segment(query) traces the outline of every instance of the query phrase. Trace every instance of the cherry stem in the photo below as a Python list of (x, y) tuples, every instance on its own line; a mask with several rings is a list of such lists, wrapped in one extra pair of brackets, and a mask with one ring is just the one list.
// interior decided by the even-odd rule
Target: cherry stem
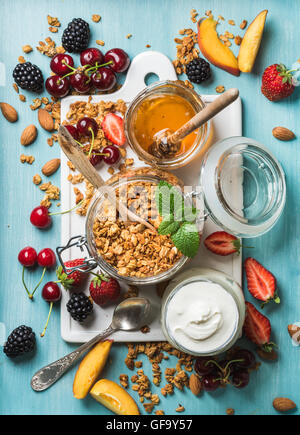
[(88, 155), (88, 157), (90, 157), (93, 149), (94, 143), (94, 138), (95, 138), (93, 129), (90, 127), (89, 130), (91, 131), (92, 137), (92, 141), (90, 149)]
[(24, 275), (25, 271), (25, 266), (23, 266), (22, 275), (22, 282), (25, 289), (28, 295), (29, 299), (33, 300), (31, 299), (33, 299), (33, 296), (29, 291), (25, 283)]
[(104, 156), (108, 157), (111, 156), (107, 153), (97, 153), (93, 152), (92, 155), (95, 156)]
[(87, 74), (91, 71), (96, 71), (98, 68), (107, 66), (113, 63), (113, 61), (109, 61), (109, 62), (99, 65), (97, 61), (96, 64), (92, 66), (88, 65), (86, 65), (91, 67), (85, 70), (85, 74)]
[(76, 70), (72, 71), (71, 72), (67, 74), (62, 77), (60, 77), (60, 80), (59, 78), (58, 83), (60, 83), (62, 79), (66, 78), (67, 77), (75, 74)]
[(81, 201), (72, 208), (68, 210), (61, 212), (49, 213), (50, 216), (64, 214), (68, 213), (72, 211), (78, 207), (83, 203), (83, 200)]
[(74, 71), (74, 72), (78, 70), (72, 67), (64, 60), (61, 62), (73, 71)]
[(44, 337), (46, 332), (46, 330), (48, 326), (49, 322), (53, 307), (53, 302), (50, 303), (50, 308), (47, 320), (45, 327), (43, 331), (40, 335), (42, 337)]
[(36, 291), (40, 285), (44, 277), (46, 271), (46, 267), (44, 267), (42, 275), (38, 283), (34, 289), (31, 296), (33, 297)]

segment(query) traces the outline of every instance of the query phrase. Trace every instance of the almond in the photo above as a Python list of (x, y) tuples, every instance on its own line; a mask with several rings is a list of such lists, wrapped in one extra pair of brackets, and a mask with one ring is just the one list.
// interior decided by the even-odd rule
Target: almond
[(49, 161), (44, 165), (42, 169), (42, 173), (46, 176), (49, 176), (56, 172), (60, 166), (61, 161), (57, 158)]
[(275, 409), (276, 410), (280, 412), (286, 412), (292, 410), (296, 408), (296, 404), (291, 400), (287, 398), (275, 398), (273, 402), (273, 406)]
[(291, 324), (292, 325), (288, 325), (288, 331), (291, 337), (295, 342), (300, 344), (300, 327), (299, 325)]
[(0, 103), (0, 107), (3, 115), (8, 121), (12, 123), (17, 121), (18, 117), (18, 114), (16, 110), (12, 106), (7, 103), (2, 103), (4, 102)]
[(41, 126), (43, 128), (47, 131), (53, 131), (54, 127), (54, 121), (52, 117), (47, 110), (43, 109), (39, 109), (38, 112), (38, 119)]
[(202, 386), (201, 382), (199, 378), (196, 374), (191, 374), (189, 381), (189, 387), (192, 393), (196, 396), (198, 396), (202, 390)]
[(293, 139), (296, 137), (294, 133), (290, 130), (284, 127), (274, 127), (272, 131), (273, 136), (279, 140), (284, 141), (288, 141)]
[(27, 146), (34, 142), (37, 136), (37, 130), (35, 126), (33, 125), (29, 125), (29, 126), (25, 128), (21, 136), (20, 141), (23, 146)]

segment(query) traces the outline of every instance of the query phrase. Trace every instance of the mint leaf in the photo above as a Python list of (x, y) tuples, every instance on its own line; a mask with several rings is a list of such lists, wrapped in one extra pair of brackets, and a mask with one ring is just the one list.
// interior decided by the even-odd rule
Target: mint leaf
[(155, 200), (158, 211), (161, 216), (167, 216), (173, 213), (175, 209), (178, 209), (182, 207), (184, 202), (181, 192), (175, 187), (165, 181), (160, 181), (157, 187), (155, 194)]
[(174, 220), (174, 216), (173, 215), (169, 215), (167, 216), (166, 216), (160, 225), (158, 229), (158, 233), (162, 235), (167, 235), (175, 233), (180, 227), (180, 226), (179, 222), (175, 222)]
[(185, 222), (178, 230), (178, 231), (170, 237), (175, 246), (180, 250), (182, 254), (188, 257), (193, 257), (197, 254), (199, 247), (200, 243), (200, 239), (198, 231), (196, 226), (197, 225)]

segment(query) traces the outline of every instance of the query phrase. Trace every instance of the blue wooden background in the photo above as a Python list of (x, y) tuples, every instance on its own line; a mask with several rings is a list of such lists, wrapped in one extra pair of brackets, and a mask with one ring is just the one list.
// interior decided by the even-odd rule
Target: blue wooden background
[[(179, 29), (192, 26), (188, 12), (195, 7), (202, 15), (208, 8), (228, 19), (234, 19), (238, 25), (243, 18), (251, 21), (262, 9), (269, 9), (266, 28), (260, 53), (253, 73), (236, 78), (213, 66), (213, 81), (197, 89), (202, 93), (214, 93), (217, 85), (239, 87), (243, 101), (243, 134), (260, 141), (272, 150), (285, 168), (287, 179), (287, 204), (284, 214), (276, 227), (264, 237), (248, 242), (256, 248), (250, 253), (276, 274), (282, 302), (280, 306), (270, 306), (265, 309), (272, 321), (274, 340), (280, 345), (280, 360), (275, 363), (264, 363), (259, 371), (253, 374), (250, 386), (241, 392), (231, 388), (196, 398), (188, 391), (183, 393), (176, 391), (173, 397), (163, 398), (157, 409), (163, 409), (166, 414), (174, 414), (179, 402), (185, 406), (187, 414), (224, 414), (228, 407), (234, 408), (238, 414), (275, 414), (271, 401), (278, 396), (288, 396), (300, 405), (299, 371), (300, 349), (292, 345), (286, 330), (288, 323), (300, 321), (300, 261), (300, 219), (300, 164), (299, 139), (286, 143), (275, 140), (271, 132), (273, 127), (280, 125), (288, 127), (300, 137), (300, 92), (298, 88), (291, 98), (278, 103), (271, 103), (260, 94), (260, 85), (262, 70), (270, 64), (281, 62), (290, 65), (300, 57), (299, 47), (300, 33), (299, 23), (300, 5), (299, 0), (192, 0), (38, 0), (0, 0), (0, 27), (1, 31), (0, 60), (5, 66), (6, 82), (0, 85), (0, 101), (11, 103), (19, 111), (19, 122), (10, 124), (1, 118), (1, 171), (1, 246), (0, 317), (2, 335), (23, 323), (31, 325), (38, 335), (48, 314), (48, 306), (38, 294), (33, 303), (28, 300), (21, 286), (21, 268), (17, 261), (17, 254), (25, 245), (32, 245), (38, 250), (48, 246), (54, 249), (60, 240), (60, 219), (56, 216), (52, 229), (44, 232), (38, 230), (29, 223), (29, 215), (32, 208), (41, 202), (42, 192), (32, 184), (32, 177), (47, 160), (60, 156), (57, 143), (51, 149), (46, 142), (47, 135), (40, 128), (37, 141), (25, 150), (18, 141), (23, 128), (32, 123), (37, 124), (37, 113), (30, 110), (28, 102), (34, 97), (27, 93), (28, 103), (21, 103), (12, 88), (12, 70), (22, 52), (21, 47), (26, 44), (34, 46), (50, 34), (59, 43), (63, 27), (74, 17), (82, 17), (90, 23), (92, 32), (91, 45), (98, 39), (105, 40), (105, 48), (121, 47), (133, 56), (144, 50), (147, 43), (174, 59), (176, 50), (173, 40)], [(45, 339), (38, 338), (38, 349), (34, 358), (20, 361), (10, 361), (0, 353), (0, 414), (109, 414), (107, 410), (89, 398), (80, 402), (72, 397), (72, 384), (74, 369), (50, 390), (39, 394), (32, 392), (29, 379), (38, 368), (74, 349), (60, 339), (59, 324), (59, 308), (57, 305)], [(111, 359), (104, 376), (117, 381), (120, 373), (129, 373), (123, 362), (126, 354), (126, 346), (113, 345)], [(46, 77), (49, 72), (49, 59), (36, 51), (24, 57), (40, 66)], [(56, 36), (49, 33), (46, 14), (59, 17), (63, 25)], [(20, 153), (33, 154), (37, 160), (32, 166), (20, 164)], [(41, 270), (26, 275), (31, 289), (38, 278)], [(97, 25), (91, 21), (92, 14), (101, 14), (102, 20)], [(151, 376), (151, 365), (144, 360), (144, 371)], [(236, 32), (237, 28), (224, 24), (221, 29)], [(52, 177), (54, 185), (59, 183), (59, 173)], [(45, 281), (54, 277), (54, 273), (47, 273)], [(132, 33), (132, 39), (126, 39), (127, 33)]]

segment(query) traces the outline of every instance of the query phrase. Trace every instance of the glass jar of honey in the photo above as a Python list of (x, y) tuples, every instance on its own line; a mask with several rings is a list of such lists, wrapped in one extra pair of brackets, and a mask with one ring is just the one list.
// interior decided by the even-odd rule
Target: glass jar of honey
[(125, 116), (125, 131), (128, 142), (131, 147), (141, 160), (150, 165), (154, 165), (161, 168), (168, 169), (175, 169), (184, 166), (193, 160), (207, 141), (210, 133), (210, 121), (182, 140), (180, 148), (175, 155), (160, 157), (156, 156), (151, 153), (151, 146), (154, 141), (155, 135), (167, 129), (174, 132), (187, 122), (197, 113), (205, 107), (205, 104), (197, 93), (178, 82), (168, 81), (162, 81), (149, 86), (139, 93), (129, 106)]

